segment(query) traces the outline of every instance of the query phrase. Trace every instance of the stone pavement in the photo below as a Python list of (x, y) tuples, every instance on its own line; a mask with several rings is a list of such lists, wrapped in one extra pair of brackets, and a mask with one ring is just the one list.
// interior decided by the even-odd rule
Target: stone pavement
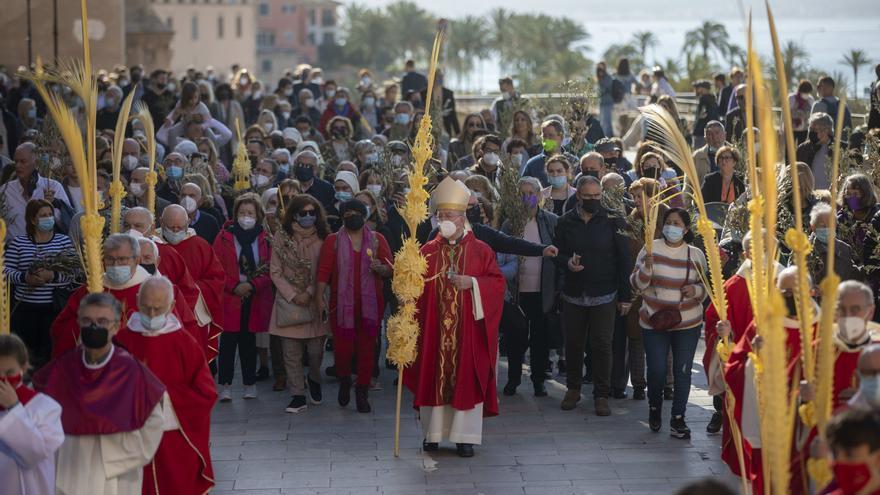
[[(562, 411), (559, 406), (565, 388), (560, 382), (548, 381), (549, 398), (534, 398), (528, 378), (514, 397), (503, 397), (500, 390), (506, 380), (506, 360), (499, 364), (500, 415), (484, 422), (484, 445), (475, 447), (476, 456), (470, 459), (457, 458), (453, 445), (441, 445), (441, 452), (422, 454), (419, 428), (409, 394), (404, 390), (400, 459), (392, 456), (396, 373), (382, 368), (383, 391), (371, 392), (372, 414), (357, 414), (353, 402), (345, 409), (336, 404), (337, 380), (324, 379), (324, 402), (296, 415), (283, 412), (289, 400), (288, 392), (272, 392), (270, 382), (258, 383), (259, 399), (248, 401), (241, 399), (241, 384), (234, 385), (232, 403), (217, 404), (212, 415), (211, 448), (217, 485), (214, 494), (238, 495), (277, 494), (533, 494), (537, 495), (634, 493), (669, 494), (686, 483), (711, 476), (735, 486), (736, 481), (719, 459), (720, 436), (706, 436), (705, 427), (711, 415), (711, 399), (705, 394), (706, 378), (698, 362), (702, 352), (702, 343), (696, 358), (687, 421), (693, 432), (691, 441), (676, 440), (668, 435), (669, 401), (664, 406), (664, 429), (655, 434), (648, 429), (646, 401), (611, 400), (612, 416), (600, 418), (594, 414), (590, 386), (584, 386), (584, 398), (575, 411)], [(332, 361), (332, 353), (328, 353), (325, 365)]]

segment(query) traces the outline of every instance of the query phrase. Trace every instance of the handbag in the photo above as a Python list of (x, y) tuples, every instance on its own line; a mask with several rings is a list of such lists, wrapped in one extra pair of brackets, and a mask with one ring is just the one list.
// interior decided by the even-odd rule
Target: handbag
[[(662, 308), (651, 315), (648, 321), (654, 331), (667, 331), (679, 325), (682, 321), (681, 313), (679, 308)], [(686, 269), (686, 275), (682, 285), (682, 289), (688, 284), (691, 261), (690, 252), (690, 247), (688, 247), (688, 253)], [(683, 301), (684, 296), (682, 292), (679, 302)]]
[(314, 321), (314, 316), (309, 306), (302, 306), (287, 300), (277, 293), (275, 300), (276, 309), (275, 318), (276, 327), (286, 327), (306, 324)]

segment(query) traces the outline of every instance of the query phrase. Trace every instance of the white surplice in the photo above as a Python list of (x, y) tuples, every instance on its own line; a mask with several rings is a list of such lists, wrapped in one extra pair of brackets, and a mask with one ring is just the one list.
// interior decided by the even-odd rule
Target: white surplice
[(61, 406), (49, 396), (37, 393), (26, 405), (19, 404), (7, 411), (0, 411), (0, 492), (4, 495), (40, 495), (53, 493), (55, 482), (55, 453), (64, 440), (64, 434), (60, 418), (61, 414)]

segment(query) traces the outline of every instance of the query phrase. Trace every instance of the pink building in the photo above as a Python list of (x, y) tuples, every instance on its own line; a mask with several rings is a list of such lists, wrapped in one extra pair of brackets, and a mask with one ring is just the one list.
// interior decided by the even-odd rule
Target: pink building
[(324, 43), (332, 43), (336, 41), (339, 21), (337, 12), (341, 3), (333, 0), (257, 0), (257, 53), (258, 63), (257, 70), (259, 77), (273, 86), (286, 70), (292, 68), (301, 63), (318, 64), (318, 47)]

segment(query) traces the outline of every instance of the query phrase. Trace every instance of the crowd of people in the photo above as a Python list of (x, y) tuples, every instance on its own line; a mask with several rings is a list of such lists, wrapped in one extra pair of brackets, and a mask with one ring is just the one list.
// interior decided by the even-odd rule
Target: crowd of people
[[(273, 379), (273, 390), (291, 394), (286, 413), (301, 413), (322, 402), (324, 376), (338, 380), (337, 404), (348, 407), (353, 387), (356, 411), (370, 413), (370, 391), (381, 387), (383, 331), (399, 305), (392, 290), (394, 255), (413, 234), (432, 256), (421, 308), (420, 358), (403, 379), (421, 410), (427, 452), (449, 439), (466, 458), (482, 440), (481, 417), (498, 414), (495, 379), (503, 380), (502, 395), (513, 396), (526, 376), (536, 397), (547, 397), (546, 380), (557, 379), (567, 386), (561, 409), (575, 410), (587, 383), (596, 415), (610, 416), (612, 399), (644, 401), (651, 431), (663, 429), (662, 402), (672, 401), (669, 433), (680, 440), (691, 438), (686, 418), (692, 369), (700, 338), (707, 340), (704, 362), (717, 409), (706, 429), (713, 435), (730, 425), (723, 413), (724, 393), (737, 396), (735, 420), (751, 442), (743, 475), (761, 486), (760, 445), (749, 428), (749, 353), (757, 346), (748, 293), (751, 233), (726, 225), (722, 242), (729, 312), (720, 316), (708, 302), (706, 249), (696, 235), (682, 168), (663, 153), (664, 143), (634, 107), (638, 97), (655, 102), (671, 114), (690, 143), (704, 200), (733, 213), (749, 197), (744, 152), (746, 74), (739, 68), (693, 84), (698, 104), (691, 123), (679, 116), (675, 93), (659, 68), (633, 76), (624, 59), (613, 76), (599, 63), (595, 77), (597, 114), (575, 102), (549, 114), (517, 91), (512, 77), (499, 79), (500, 96), (487, 108), (458, 118), (454, 96), (437, 73), (430, 106), (436, 145), (427, 169), (431, 216), (410, 233), (401, 210), (410, 191), (412, 148), (428, 100), (428, 79), (408, 61), (401, 77), (378, 85), (364, 68), (351, 89), (304, 64), (273, 85), (235, 65), (226, 76), (211, 68), (178, 74), (125, 66), (98, 73), (96, 161), (100, 214), (106, 219), (102, 253), (104, 293), (89, 293), (81, 261), (83, 197), (81, 182), (33, 82), (19, 73), (1, 86), (0, 150), (2, 215), (7, 227), (4, 271), (11, 285), (11, 336), (0, 337), (0, 484), (7, 493), (106, 493), (150, 493), (170, 484), (185, 493), (203, 493), (214, 484), (208, 447), (210, 410), (231, 401), (237, 363), (245, 401), (257, 399), (257, 381)], [(840, 261), (833, 267), (843, 281), (837, 295), (835, 404), (848, 411), (833, 419), (827, 435), (836, 475), (831, 486), (846, 494), (880, 485), (880, 352), (876, 305), (880, 287), (877, 184), (868, 169), (839, 178), (828, 174), (838, 105), (833, 78), (823, 77), (813, 85), (802, 80), (791, 97), (798, 163), (780, 166), (781, 175), (798, 173), (813, 256), (809, 267), (780, 266), (777, 284), (790, 301), (786, 328), (799, 328), (793, 298), (799, 268), (816, 284), (825, 276), (824, 253), (833, 241)], [(880, 84), (875, 82), (864, 126), (845, 111), (846, 153), (864, 162), (879, 161)], [(122, 141), (121, 177), (113, 177), (114, 134), (121, 104), (130, 93), (147, 108), (157, 131), (151, 137), (142, 117), (134, 116)], [(719, 335), (737, 342), (727, 365), (719, 370), (711, 352)], [(235, 187), (232, 169), (244, 148), (251, 171), (245, 188)], [(83, 103), (69, 88), (55, 83), (49, 88), (82, 117)], [(121, 215), (113, 218), (110, 190), (117, 178), (125, 187)], [(644, 239), (651, 202), (663, 195), (652, 239)], [(159, 172), (154, 211), (147, 200), (151, 160)], [(725, 429), (723, 457), (737, 474), (741, 470)], [(793, 477), (792, 493), (806, 493), (805, 469)], [(853, 492), (850, 474), (863, 467), (869, 474)], [(508, 359), (507, 377), (495, 377), (498, 354)], [(789, 334), (792, 363), (798, 360), (797, 329)], [(799, 444), (801, 466), (816, 454)], [(832, 214), (839, 224), (836, 239), (827, 234)], [(829, 197), (829, 183), (841, 182), (839, 198)], [(333, 366), (321, 369), (326, 352), (333, 352)], [(635, 147), (632, 163), (623, 152)], [(146, 152), (155, 139), (156, 157)]]

